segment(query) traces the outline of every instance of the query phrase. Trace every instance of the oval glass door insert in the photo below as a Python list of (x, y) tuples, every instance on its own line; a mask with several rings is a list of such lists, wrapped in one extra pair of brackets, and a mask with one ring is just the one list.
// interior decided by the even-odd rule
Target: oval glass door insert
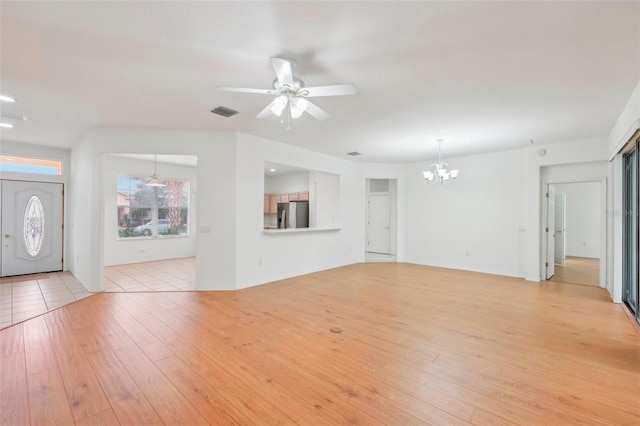
[(30, 256), (35, 257), (40, 253), (43, 245), (45, 233), (45, 225), (44, 208), (39, 198), (34, 194), (28, 201), (25, 209), (24, 218), (24, 226), (23, 230), (26, 249)]

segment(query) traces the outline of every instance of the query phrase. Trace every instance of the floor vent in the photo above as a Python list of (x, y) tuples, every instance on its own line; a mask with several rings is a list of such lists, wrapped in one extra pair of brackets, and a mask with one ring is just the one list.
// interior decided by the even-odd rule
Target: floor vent
[(210, 112), (223, 116), (224, 117), (230, 117), (238, 113), (238, 111), (222, 106), (219, 106), (215, 108)]

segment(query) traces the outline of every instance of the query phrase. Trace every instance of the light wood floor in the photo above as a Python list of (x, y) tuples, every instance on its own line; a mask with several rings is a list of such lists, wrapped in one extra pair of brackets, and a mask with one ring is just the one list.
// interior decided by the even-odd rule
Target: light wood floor
[(563, 266), (557, 265), (554, 266), (555, 273), (551, 280), (557, 282), (561, 282), (595, 286), (599, 286), (599, 259), (579, 257), (573, 257), (569, 256), (565, 258), (565, 263)]
[[(2, 424), (261, 424), (337, 425), (342, 424), (430, 425), (487, 424), (503, 425), (640, 424), (640, 338), (621, 306), (612, 303), (604, 289), (552, 282), (531, 283), (518, 279), (397, 263), (371, 263), (352, 265), (235, 292), (101, 293), (0, 331), (0, 410)], [(330, 327), (341, 327), (343, 333), (330, 333)]]

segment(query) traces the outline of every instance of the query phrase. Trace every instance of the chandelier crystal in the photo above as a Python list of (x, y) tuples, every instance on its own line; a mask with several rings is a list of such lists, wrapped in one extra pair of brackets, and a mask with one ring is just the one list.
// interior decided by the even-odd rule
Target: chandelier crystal
[(443, 139), (438, 139), (438, 162), (431, 165), (432, 170), (428, 171), (423, 171), (423, 175), (425, 179), (428, 182), (433, 185), (439, 184), (443, 185), (448, 184), (454, 182), (458, 174), (458, 170), (453, 169), (448, 171), (448, 167), (447, 163), (441, 160), (441, 144), (443, 141)]

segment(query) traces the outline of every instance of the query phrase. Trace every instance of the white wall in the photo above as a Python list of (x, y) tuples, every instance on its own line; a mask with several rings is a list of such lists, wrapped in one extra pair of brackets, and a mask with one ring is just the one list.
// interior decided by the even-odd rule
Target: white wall
[(265, 194), (280, 194), (296, 192), (308, 192), (310, 187), (309, 181), (310, 179), (308, 171), (298, 173), (279, 176), (265, 176)]
[[(72, 255), (77, 258), (73, 272), (88, 289), (99, 292), (103, 287), (105, 199), (103, 154), (112, 153), (145, 153), (198, 155), (197, 181), (197, 269), (196, 290), (235, 289), (361, 261), (364, 255), (361, 216), (363, 210), (364, 190), (360, 191), (360, 168), (356, 163), (248, 135), (222, 132), (169, 131), (145, 129), (92, 129), (72, 151), (72, 164), (78, 180), (74, 196), (75, 202), (71, 212), (75, 228)], [(290, 164), (339, 176), (340, 229), (331, 231), (281, 234), (264, 234), (263, 227), (264, 161)]]
[(310, 216), (309, 221), (310, 227), (321, 228), (333, 228), (341, 226), (341, 214), (340, 177), (338, 174), (315, 171), (310, 172)]
[(627, 103), (622, 111), (609, 135), (609, 157), (610, 161), (619, 152), (638, 129), (640, 129), (640, 80), (632, 93)]
[(75, 277), (91, 292), (103, 291), (102, 267), (103, 263), (102, 249), (103, 245), (103, 214), (101, 198), (101, 155), (97, 154), (90, 133), (78, 144), (71, 150), (71, 169), (72, 183), (69, 193), (69, 223), (70, 227), (69, 268)]
[[(238, 195), (236, 207), (237, 225), (236, 267), (237, 287), (242, 288), (302, 274), (323, 270), (362, 261), (364, 257), (362, 212), (364, 200), (364, 185), (360, 181), (360, 167), (355, 163), (284, 144), (244, 134), (238, 134), (236, 182)], [(289, 233), (263, 233), (264, 162), (286, 164), (339, 176), (340, 229), (331, 231), (312, 231)]]
[(73, 188), (71, 213), (72, 237), (71, 257), (74, 261), (73, 274), (91, 291), (103, 290), (104, 224), (105, 217), (102, 155), (110, 153), (124, 153), (146, 154), (150, 152), (159, 154), (198, 155), (197, 179), (198, 185), (195, 189), (197, 193), (197, 240), (196, 289), (209, 290), (235, 289), (236, 217), (234, 210), (222, 207), (235, 205), (236, 193), (235, 179), (236, 160), (235, 133), (225, 132), (184, 131), (173, 130), (97, 128), (89, 131), (72, 150), (72, 164)]
[[(132, 176), (149, 176), (154, 169), (154, 162), (109, 155), (105, 155), (103, 162), (103, 188), (105, 213), (104, 230), (104, 266), (116, 265), (195, 256), (196, 252), (196, 226), (197, 220), (196, 193), (191, 190), (189, 212), (189, 237), (171, 237), (152, 239), (147, 238), (141, 239), (134, 238), (124, 239), (118, 239), (117, 207), (117, 175), (122, 174)], [(158, 172), (161, 177), (167, 179), (185, 180), (190, 182), (190, 188), (197, 188), (196, 168), (164, 163), (158, 163)]]
[(600, 182), (579, 182), (581, 183), (555, 184), (556, 191), (564, 191), (566, 199), (566, 220), (565, 251), (567, 256), (594, 258), (599, 258), (601, 254), (601, 243), (600, 239), (601, 231), (601, 217), (603, 213), (600, 197)]
[(405, 167), (406, 190), (405, 199), (405, 258), (406, 262), (513, 276), (524, 276), (524, 266), (521, 254), (524, 249), (524, 237), (521, 229), (525, 222), (523, 205), (526, 201), (524, 192), (526, 175), (525, 160), (526, 151), (521, 150), (446, 159), (450, 166), (459, 170), (460, 174), (455, 183), (447, 186), (432, 186), (423, 179), (422, 171), (428, 169), (431, 162), (410, 164)]

